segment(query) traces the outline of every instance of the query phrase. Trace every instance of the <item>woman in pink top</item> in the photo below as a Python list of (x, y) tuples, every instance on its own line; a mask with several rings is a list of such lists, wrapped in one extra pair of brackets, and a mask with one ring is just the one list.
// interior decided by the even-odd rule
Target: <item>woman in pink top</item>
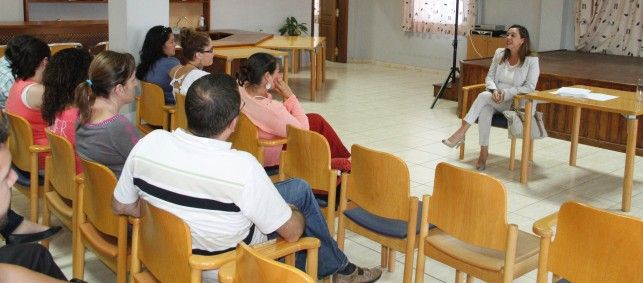
[[(86, 80), (91, 57), (87, 51), (81, 49), (71, 48), (60, 51), (53, 56), (45, 70), (43, 78), (43, 83), (45, 90), (41, 109), (43, 118), (51, 130), (55, 133), (64, 137), (75, 147), (75, 128), (78, 118), (78, 109), (74, 103), (74, 95), (76, 87), (82, 82)], [(77, 155), (76, 158), (76, 174), (83, 172)]]
[[(331, 166), (335, 169), (339, 169), (343, 171), (350, 171), (350, 154), (330, 125), (318, 114), (306, 114), (290, 88), (283, 80), (275, 57), (265, 53), (256, 53), (248, 58), (246, 63), (237, 74), (238, 84), (243, 87), (241, 91), (241, 98), (245, 105), (241, 111), (259, 128), (259, 137), (263, 139), (281, 138), (286, 137), (286, 125), (291, 125), (303, 129), (315, 131), (325, 136), (330, 145), (332, 161)], [(281, 146), (266, 147), (264, 155), (264, 167), (273, 167), (278, 166)], [(271, 91), (284, 99), (283, 104), (272, 99)]]
[[(41, 114), (41, 109), (44, 91), (44, 87), (41, 83), (44, 71), (48, 63), (50, 55), (50, 50), (47, 44), (40, 40), (29, 36), (26, 41), (21, 45), (15, 46), (11, 52), (11, 68), (16, 80), (9, 92), (6, 104), (6, 112), (20, 116), (28, 121), (32, 128), (34, 143), (38, 145), (44, 145), (48, 144), (44, 130), (46, 126)], [(44, 171), (44, 163), (45, 153), (38, 154), (39, 169)]]

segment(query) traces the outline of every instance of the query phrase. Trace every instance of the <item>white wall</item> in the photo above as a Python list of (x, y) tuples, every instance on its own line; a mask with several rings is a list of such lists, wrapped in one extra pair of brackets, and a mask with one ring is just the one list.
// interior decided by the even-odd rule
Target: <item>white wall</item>
[(72, 20), (106, 20), (108, 17), (108, 3), (31, 3), (29, 6), (30, 20), (55, 20), (59, 19)]
[[(349, 60), (370, 60), (437, 69), (447, 69), (451, 67), (452, 49), (453, 36), (424, 33), (401, 32), (402, 6), (401, 1), (383, 0), (349, 0), (349, 19), (348, 52)], [(458, 58), (464, 58), (466, 54), (466, 42), (464, 37), (458, 37)]]
[(278, 29), (285, 22), (285, 18), (291, 16), (296, 17), (298, 21), (306, 23), (310, 30), (311, 24), (312, 0), (211, 0), (211, 29), (237, 29), (278, 34)]
[[(451, 67), (452, 49), (452, 36), (425, 33), (401, 32), (402, 1), (384, 0), (349, 0), (349, 21), (348, 50), (349, 60), (358, 60), (379, 61), (391, 63), (446, 70)], [(479, 0), (481, 14), (477, 22), (484, 24), (499, 24), (507, 26), (514, 24), (521, 24), (529, 30), (532, 41), (532, 47), (536, 50), (552, 50), (564, 48), (573, 49), (573, 0)], [(466, 37), (459, 37), (458, 44), (457, 60), (465, 59), (466, 55)]]
[(0, 0), (0, 21), (23, 21), (23, 0)]

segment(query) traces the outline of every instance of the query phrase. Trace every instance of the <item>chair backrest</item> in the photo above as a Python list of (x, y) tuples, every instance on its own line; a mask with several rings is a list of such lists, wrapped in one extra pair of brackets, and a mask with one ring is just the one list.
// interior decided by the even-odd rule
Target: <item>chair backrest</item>
[(76, 184), (75, 180), (76, 170), (75, 153), (74, 148), (68, 140), (62, 136), (54, 133), (48, 129), (45, 130), (50, 146), (50, 154), (52, 165), (49, 169), (51, 170), (51, 174), (49, 174), (49, 182), (53, 185), (53, 189), (60, 195), (65, 198), (71, 200), (75, 198), (75, 193)]
[(263, 164), (263, 150), (258, 144), (259, 137), (259, 133), (256, 126), (252, 122), (245, 114), (241, 113), (240, 112), (234, 134), (231, 138), (232, 148), (239, 150), (248, 152), (257, 158), (260, 164)]
[(72, 48), (82, 48), (82, 44), (78, 43), (69, 42), (67, 43), (53, 43), (49, 44), (49, 47), (51, 51), (51, 54), (52, 56), (58, 52), (65, 49)]
[(140, 126), (143, 120), (149, 124), (157, 126), (164, 126), (164, 122), (167, 114), (163, 109), (165, 102), (164, 93), (161, 87), (153, 83), (141, 81), (140, 83), (141, 87), (141, 93), (137, 103), (137, 122)]
[(98, 43), (90, 49), (90, 53), (93, 55), (96, 55), (103, 51), (108, 50), (109, 50), (109, 43), (108, 41), (104, 41)]
[(191, 233), (189, 227), (183, 220), (168, 212), (152, 205), (147, 204), (142, 207), (143, 210), (140, 227), (139, 234), (138, 258), (154, 277), (162, 282), (189, 282), (191, 270), (189, 263), (189, 258), (192, 254)]
[(234, 281), (239, 283), (246, 282), (279, 283), (283, 282), (296, 283), (311, 283), (316, 281), (307, 274), (292, 266), (273, 260), (261, 255), (243, 242), (240, 242), (236, 250), (236, 257), (235, 276)]
[(509, 227), (507, 220), (506, 191), (501, 182), (491, 176), (462, 168), (446, 163), (439, 163), (435, 171), (434, 189), (430, 201), (428, 214), (429, 222), (454, 237), (474, 245), (501, 251), (505, 251), (508, 239), (507, 234)]
[(28, 172), (30, 171), (30, 166), (31, 162), (30, 158), (31, 154), (29, 148), (33, 143), (33, 134), (31, 128), (31, 126), (27, 120), (19, 116), (7, 112), (7, 118), (11, 129), (10, 142), (10, 151), (12, 155), (12, 163), (21, 170)]
[[(283, 172), (286, 178), (301, 178), (308, 182), (311, 187), (315, 189), (327, 191), (332, 180), (330, 179), (331, 169), (331, 157), (329, 145), (325, 137), (318, 133), (312, 131), (295, 128), (291, 125), (287, 125), (287, 149), (281, 154), (280, 173)], [(337, 175), (333, 176), (336, 181)]]
[(352, 167), (351, 172), (348, 177), (347, 190), (346, 194), (347, 198), (362, 208), (372, 213), (382, 217), (407, 221), (409, 220), (409, 216), (410, 180), (408, 168), (405, 162), (399, 158), (391, 154), (374, 150), (358, 145), (352, 145), (351, 150), (352, 157), (351, 160)]
[(0, 57), (3, 57), (6, 49), (6, 45), (0, 45)]
[(103, 233), (116, 237), (118, 237), (118, 222), (119, 216), (112, 213), (112, 199), (117, 180), (113, 172), (107, 167), (101, 164), (81, 158), (81, 163), (83, 167), (84, 173), (83, 205), (82, 210), (88, 219), (96, 229)]
[(643, 220), (591, 207), (586, 205), (573, 202), (567, 202), (562, 205), (558, 214), (555, 238), (550, 247), (548, 262), (548, 270), (572, 282), (640, 282), (643, 277)]
[(174, 129), (179, 128), (187, 129), (187, 119), (186, 115), (185, 106), (186, 95), (182, 94), (177, 94), (175, 98), (175, 102), (176, 102), (175, 106), (174, 125)]

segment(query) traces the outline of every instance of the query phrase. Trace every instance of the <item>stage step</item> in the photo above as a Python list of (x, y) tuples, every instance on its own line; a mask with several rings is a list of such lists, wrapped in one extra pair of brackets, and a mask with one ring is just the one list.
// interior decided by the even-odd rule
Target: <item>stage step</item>
[[(454, 83), (449, 83), (445, 92), (440, 99), (444, 99), (458, 102), (458, 93), (456, 89), (459, 84), (457, 79)], [(434, 85), (433, 83), (434, 91), (433, 96), (436, 97), (438, 93), (443, 84), (444, 83), (435, 83)], [(455, 85), (456, 87), (452, 86)]]

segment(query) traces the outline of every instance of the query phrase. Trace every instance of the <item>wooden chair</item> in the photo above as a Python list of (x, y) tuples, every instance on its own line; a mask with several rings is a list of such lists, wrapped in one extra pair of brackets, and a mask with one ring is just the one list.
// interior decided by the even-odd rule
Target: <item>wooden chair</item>
[(259, 163), (263, 165), (264, 147), (271, 146), (276, 146), (286, 144), (287, 140), (286, 138), (269, 140), (259, 139), (259, 133), (257, 128), (245, 114), (240, 113), (235, 130), (230, 139), (232, 143), (232, 148), (248, 152), (255, 156)]
[(176, 130), (174, 129), (180, 128), (187, 129), (187, 119), (186, 115), (185, 106), (186, 95), (182, 94), (178, 94), (175, 98), (176, 103), (173, 118), (171, 122), (171, 130)]
[(295, 283), (315, 283), (316, 279), (292, 266), (275, 261), (262, 255), (241, 241), (236, 250), (236, 258), (235, 262), (229, 262), (222, 267), (219, 272), (219, 282), (224, 283), (241, 283), (245, 282), (268, 283), (280, 283), (284, 282)]
[(95, 56), (96, 55), (103, 51), (108, 50), (109, 50), (109, 43), (108, 41), (104, 41), (96, 44), (95, 46), (91, 47), (89, 52), (93, 55)]
[[(77, 222), (77, 232), (73, 234), (75, 238), (73, 250), (73, 277), (84, 279), (85, 247), (90, 248), (104, 264), (116, 273), (118, 283), (126, 283), (127, 264), (131, 250), (128, 246), (128, 217), (123, 215), (115, 215), (112, 211), (112, 202), (113, 194), (117, 180), (113, 172), (105, 166), (98, 163), (81, 158), (81, 162), (84, 172), (84, 182), (76, 193), (74, 216)], [(137, 242), (139, 220), (131, 217), (129, 221), (132, 225), (132, 242)]]
[(161, 87), (152, 83), (141, 81), (141, 95), (137, 99), (136, 124), (139, 130), (144, 134), (146, 134), (156, 129), (160, 129), (169, 130), (171, 127), (171, 121), (174, 114), (174, 105), (165, 105), (164, 93)]
[[(382, 267), (387, 267), (390, 272), (394, 271), (395, 264), (395, 251), (406, 253), (403, 282), (411, 282), (412, 274), (414, 250), (417, 245), (416, 236), (418, 232), (418, 198), (410, 196), (410, 181), (409, 172), (405, 162), (390, 154), (369, 149), (359, 145), (353, 145), (351, 149), (352, 155), (352, 169), (350, 174), (344, 173), (342, 177), (342, 183), (337, 241), (341, 250), (344, 246), (345, 228), (350, 230), (382, 245), (381, 263)], [(349, 199), (353, 207), (347, 208)]]
[[(541, 237), (537, 283), (547, 282), (547, 272), (552, 271), (552, 282), (557, 282), (561, 277), (572, 282), (641, 282), (643, 275), (643, 220), (633, 217), (591, 207), (587, 205), (574, 202), (567, 202), (562, 205), (560, 211), (535, 222), (533, 229), (535, 233)], [(555, 233), (551, 230), (556, 225)]]
[(51, 154), (46, 158), (45, 169), (44, 198), (43, 225), (50, 226), (50, 214), (53, 213), (71, 231), (76, 231), (75, 218), (73, 218), (73, 205), (76, 195), (77, 188), (80, 184), (76, 182), (76, 164), (74, 148), (67, 139), (47, 129), (45, 130), (51, 150)]
[[(469, 275), (468, 281), (473, 277), (490, 282), (509, 282), (536, 268), (538, 257), (538, 237), (519, 230), (516, 224), (507, 224), (506, 191), (501, 182), (491, 176), (440, 162), (436, 169), (433, 196), (424, 196), (416, 274), (416, 282), (423, 282), (425, 255), (456, 269), (456, 282), (462, 282), (463, 272)], [(429, 223), (434, 224), (435, 228), (428, 230)]]
[[(131, 265), (133, 282), (201, 282), (202, 276), (202, 271), (217, 269), (226, 263), (235, 261), (235, 251), (212, 256), (192, 255), (192, 239), (190, 230), (187, 224), (176, 216), (162, 209), (147, 204), (142, 206), (141, 226), (137, 238), (143, 240), (139, 242), (133, 242), (133, 251)], [(308, 253), (307, 264), (310, 275), (316, 278), (317, 272), (317, 256), (320, 243), (318, 239), (312, 238), (302, 238), (298, 241), (291, 243), (280, 240), (275, 243), (266, 243), (255, 246), (256, 250), (264, 256), (272, 259), (287, 256), (287, 261), (294, 263), (294, 252), (306, 249)], [(141, 263), (147, 270), (141, 271)]]
[(288, 148), (281, 153), (280, 158), (279, 181), (283, 181), (289, 178), (300, 178), (306, 181), (310, 185), (313, 190), (320, 191), (326, 194), (328, 198), (326, 202), (321, 201), (320, 205), (322, 212), (325, 216), (330, 234), (335, 236), (335, 213), (338, 170), (331, 169), (331, 157), (329, 144), (323, 136), (313, 131), (299, 129), (287, 124), (287, 140)]
[(7, 117), (11, 130), (9, 146), (12, 157), (12, 163), (19, 177), (14, 187), (27, 196), (30, 200), (30, 213), (29, 220), (33, 222), (38, 222), (38, 200), (42, 192), (42, 187), (44, 183), (44, 176), (39, 176), (38, 159), (38, 154), (49, 152), (49, 145), (38, 145), (34, 144), (31, 126), (28, 121), (21, 117), (7, 112)]
[(0, 57), (3, 57), (6, 49), (6, 45), (0, 45)]
[(83, 47), (81, 43), (68, 42), (66, 43), (54, 43), (48, 44), (51, 51), (51, 54), (52, 56), (58, 52), (65, 49), (72, 48), (81, 48)]
[[(461, 117), (464, 118), (469, 110), (469, 101), (473, 101), (478, 94), (482, 92), (486, 89), (486, 84), (476, 84), (462, 87), (463, 94), (462, 95), (462, 100)], [(506, 129), (508, 126), (508, 122), (502, 113), (494, 113), (492, 120), (492, 126)], [(515, 158), (516, 138), (511, 138), (511, 142), (509, 162), (509, 169), (514, 171), (515, 165)], [(464, 160), (465, 148), (465, 143), (463, 142), (460, 146), (459, 160)], [(519, 97), (516, 97), (513, 102), (515, 107), (519, 105)], [(530, 161), (533, 160), (533, 145), (530, 152)], [(534, 140), (532, 138), (532, 146)]]

